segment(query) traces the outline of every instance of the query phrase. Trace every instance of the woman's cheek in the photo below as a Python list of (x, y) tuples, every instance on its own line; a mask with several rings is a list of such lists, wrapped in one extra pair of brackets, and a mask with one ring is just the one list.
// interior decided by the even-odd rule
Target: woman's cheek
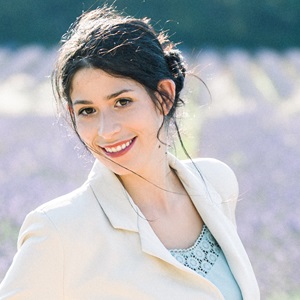
[(93, 143), (92, 142), (92, 138), (95, 133), (94, 134), (95, 129), (93, 125), (86, 123), (88, 122), (83, 122), (82, 120), (78, 120), (76, 126), (77, 124), (77, 130), (79, 135), (83, 141), (89, 144)]

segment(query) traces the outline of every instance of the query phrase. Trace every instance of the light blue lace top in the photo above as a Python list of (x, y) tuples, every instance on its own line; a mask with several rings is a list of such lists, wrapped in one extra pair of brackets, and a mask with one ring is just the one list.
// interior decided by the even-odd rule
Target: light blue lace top
[(170, 252), (179, 262), (193, 270), (210, 281), (219, 289), (226, 300), (242, 300), (242, 297), (240, 289), (229, 267), (222, 250), (217, 242), (210, 232), (207, 226), (205, 224), (200, 235), (192, 247), (185, 249), (171, 249)]

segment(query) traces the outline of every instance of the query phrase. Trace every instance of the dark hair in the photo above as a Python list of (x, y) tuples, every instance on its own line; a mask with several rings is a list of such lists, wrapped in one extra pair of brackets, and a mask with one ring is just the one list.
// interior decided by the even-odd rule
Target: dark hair
[[(181, 53), (169, 39), (165, 32), (156, 33), (147, 18), (141, 19), (126, 17), (116, 12), (112, 6), (105, 6), (84, 13), (71, 25), (67, 32), (62, 38), (62, 44), (56, 66), (52, 76), (52, 86), (58, 107), (65, 108), (65, 101), (69, 105), (68, 111), (72, 126), (82, 143), (89, 149), (89, 145), (84, 143), (77, 131), (70, 95), (72, 80), (76, 72), (84, 68), (93, 68), (100, 69), (116, 77), (130, 78), (143, 85), (154, 103), (163, 112), (162, 105), (154, 93), (159, 94), (169, 110), (163, 121), (157, 134), (158, 140), (161, 128), (172, 120), (178, 136), (182, 149), (194, 166), (205, 183), (203, 177), (184, 146), (176, 120), (176, 109), (185, 102), (179, 97), (184, 85), (186, 70)], [(171, 79), (175, 84), (175, 98), (170, 100), (170, 96), (158, 90), (158, 83), (164, 79)], [(133, 171), (129, 170), (150, 183), (154, 184)], [(202, 83), (207, 87), (205, 83), (199, 78)], [(172, 107), (168, 107), (171, 101)]]
[(180, 51), (176, 50), (174, 44), (169, 41), (166, 34), (161, 32), (157, 34), (149, 23), (149, 19), (138, 19), (129, 17), (125, 17), (118, 13), (111, 7), (106, 6), (85, 13), (76, 20), (69, 29), (62, 39), (62, 44), (56, 66), (52, 76), (52, 80), (54, 92), (57, 101), (60, 107), (66, 100), (71, 110), (69, 115), (74, 129), (78, 136), (75, 120), (72, 111), (72, 103), (70, 97), (70, 91), (73, 77), (77, 71), (83, 68), (98, 68), (114, 76), (124, 77), (132, 79), (143, 85), (156, 106), (161, 105), (155, 95), (160, 80), (165, 79), (170, 79), (174, 81), (176, 87), (174, 99), (169, 99), (168, 95), (160, 94), (163, 101), (172, 102), (172, 106), (164, 119), (161, 129), (164, 123), (173, 119), (176, 123), (175, 112), (177, 107), (184, 103), (180, 98), (180, 93), (184, 85), (185, 73), (186, 71)]

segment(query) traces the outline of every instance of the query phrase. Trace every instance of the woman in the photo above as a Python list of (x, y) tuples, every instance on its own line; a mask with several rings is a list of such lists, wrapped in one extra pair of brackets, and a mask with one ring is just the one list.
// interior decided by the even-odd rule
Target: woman
[(200, 159), (181, 162), (167, 152), (170, 136), (169, 130), (171, 126), (177, 128), (175, 117), (177, 107), (183, 102), (180, 98), (186, 71), (180, 54), (163, 34), (156, 35), (146, 19), (140, 20), (119, 15), (111, 8), (99, 8), (82, 15), (65, 35), (53, 77), (54, 86), (59, 104), (66, 109), (76, 134), (96, 158), (94, 166), (86, 182), (77, 190), (43, 205), (27, 216), (21, 229), (18, 242), (18, 251), (8, 272), (0, 287), (0, 299), (227, 299), (259, 299), (259, 292), (251, 265), (236, 231), (234, 211), (238, 195), (238, 188), (234, 173), (224, 164), (214, 159)]

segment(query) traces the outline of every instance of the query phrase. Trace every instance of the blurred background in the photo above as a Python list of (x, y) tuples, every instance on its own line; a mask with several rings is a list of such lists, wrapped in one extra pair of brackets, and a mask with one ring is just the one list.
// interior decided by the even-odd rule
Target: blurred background
[[(188, 76), (184, 96), (187, 102), (181, 121), (185, 143), (192, 156), (214, 157), (228, 163), (237, 175), (240, 185), (240, 199), (237, 210), (238, 230), (253, 264), (262, 293), (262, 299), (274, 300), (300, 299), (300, 222), (299, 218), (300, 174), (300, 0), (198, 0), (115, 0), (115, 7), (137, 17), (150, 17), (156, 30), (166, 30), (185, 56), (190, 70), (202, 78), (209, 88), (212, 100), (203, 84), (192, 76)], [(82, 148), (67, 126), (57, 118), (49, 78), (55, 59), (60, 39), (72, 22), (84, 11), (103, 5), (104, 1), (39, 0), (0, 0), (0, 189), (0, 282), (7, 270), (16, 251), (16, 243), (18, 232), (26, 214), (40, 204), (70, 191), (85, 181), (93, 159)], [(178, 148), (178, 155), (184, 158)], [(108, 5), (114, 1), (105, 1)]]

